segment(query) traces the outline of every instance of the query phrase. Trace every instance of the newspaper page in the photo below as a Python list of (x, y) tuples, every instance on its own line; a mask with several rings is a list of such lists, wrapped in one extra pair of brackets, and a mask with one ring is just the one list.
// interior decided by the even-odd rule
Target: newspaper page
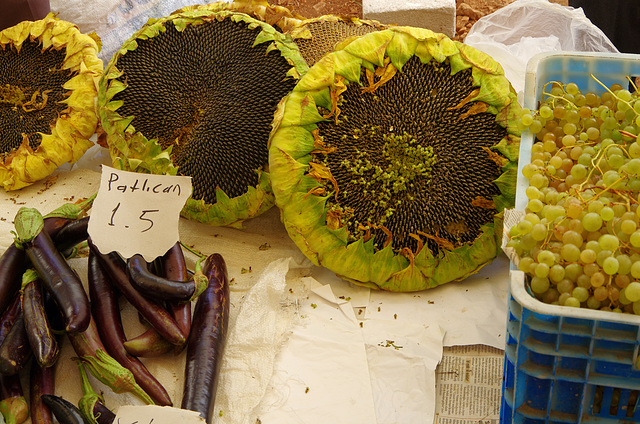
[(470, 346), (457, 346), (445, 348), (443, 358), (436, 372), (437, 395), (436, 402), (436, 411), (434, 424), (497, 424), (499, 421), (501, 397), (504, 354), (504, 350), (482, 345), (472, 345)]

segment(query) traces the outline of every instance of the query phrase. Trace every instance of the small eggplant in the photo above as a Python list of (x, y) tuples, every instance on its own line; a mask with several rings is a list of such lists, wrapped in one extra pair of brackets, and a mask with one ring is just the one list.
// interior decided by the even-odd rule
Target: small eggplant
[(31, 365), (30, 380), (30, 412), (32, 424), (53, 424), (53, 415), (50, 409), (41, 399), (42, 395), (55, 394), (55, 367), (50, 367), (42, 368), (34, 360)]
[(87, 240), (88, 236), (88, 228), (89, 216), (87, 216), (70, 222), (62, 228), (60, 230), (52, 239), (57, 248), (62, 252), (69, 250), (80, 243)]
[(166, 339), (171, 343), (175, 345), (185, 344), (186, 338), (174, 319), (162, 305), (146, 297), (133, 287), (126, 269), (126, 263), (115, 251), (107, 254), (102, 254), (89, 238), (89, 249), (95, 253), (99, 263), (109, 276), (112, 283), (122, 294), (144, 317), (147, 322), (152, 326)]
[(87, 424), (79, 409), (72, 403), (62, 397), (51, 394), (45, 394), (41, 395), (42, 402), (49, 407), (53, 414), (60, 424)]
[(208, 286), (198, 299), (195, 307), (191, 331), (187, 344), (187, 353), (182, 404), (181, 408), (198, 412), (207, 422), (212, 415), (220, 368), (226, 340), (229, 314), (229, 285), (226, 265), (221, 255), (214, 254), (207, 257), (203, 269), (204, 274), (208, 279)]
[(127, 269), (131, 277), (131, 282), (137, 290), (148, 296), (152, 297), (159, 300), (178, 301), (191, 301), (198, 297), (198, 296), (206, 286), (206, 279), (204, 279), (201, 272), (194, 275), (193, 279), (186, 281), (178, 281), (172, 280), (158, 276), (149, 271), (147, 262), (141, 254), (136, 254), (127, 260)]
[(29, 407), (24, 394), (19, 374), (17, 374), (10, 376), (4, 376), (0, 375), (0, 411), (5, 418), (6, 424), (19, 424), (25, 422), (29, 415)]
[(0, 257), (0, 313), (4, 312), (15, 294), (20, 288), (22, 275), (26, 268), (28, 262), (24, 250), (19, 248), (15, 244), (11, 244)]
[(43, 217), (36, 209), (20, 208), (16, 216), (15, 223), (17, 238), (17, 244), (25, 248), (31, 263), (42, 280), (47, 290), (53, 295), (65, 318), (67, 332), (77, 332), (84, 331), (89, 324), (90, 316), (89, 300), (80, 279), (57, 249), (48, 233), (42, 230), (43, 226)]
[(18, 373), (25, 365), (32, 356), (32, 351), (30, 347), (28, 337), (24, 323), (24, 315), (21, 309), (12, 327), (0, 346), (0, 374), (7, 375), (13, 375)]
[(0, 318), (0, 345), (1, 345), (12, 328), (15, 321), (22, 310), (21, 295), (18, 291), (13, 297), (13, 299)]
[(90, 251), (89, 256), (88, 273), (89, 289), (92, 311), (101, 338), (108, 353), (123, 366), (132, 372), (136, 381), (158, 405), (172, 405), (171, 399), (162, 384), (153, 376), (139, 359), (128, 354), (123, 344), (126, 339), (121, 319), (119, 307), (116, 296), (109, 280), (109, 276), (102, 267), (94, 251)]
[[(124, 346), (131, 355), (141, 357), (153, 357), (161, 355), (167, 352), (173, 348), (176, 355), (182, 351), (186, 344), (173, 346), (160, 335), (153, 327), (138, 336), (125, 341)], [(161, 275), (170, 280), (181, 281), (185, 281), (189, 280), (189, 274), (180, 242), (178, 242), (171, 248), (164, 255), (154, 262), (157, 271)], [(187, 335), (190, 333), (191, 321), (191, 301), (179, 302), (175, 302), (171, 301), (166, 303), (166, 307), (184, 334)]]
[(56, 338), (51, 329), (45, 309), (41, 284), (42, 284), (34, 270), (27, 270), (23, 278), (22, 305), (25, 329), (27, 333), (30, 346), (36, 360), (41, 367), (48, 367), (53, 365), (59, 356), (59, 348)]

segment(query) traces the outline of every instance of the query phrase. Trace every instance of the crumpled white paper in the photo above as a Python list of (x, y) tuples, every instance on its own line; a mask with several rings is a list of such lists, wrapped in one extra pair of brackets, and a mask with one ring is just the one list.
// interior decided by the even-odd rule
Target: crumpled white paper
[(465, 43), (474, 47), (490, 55), (503, 66), (506, 76), (511, 82), (516, 92), (521, 93), (524, 89), (524, 80), (526, 65), (529, 59), (536, 54), (551, 51), (572, 51), (619, 52), (606, 35), (586, 17), (582, 9), (564, 6), (544, 0), (517, 0), (512, 3), (492, 13), (481, 18), (474, 24), (465, 38)]

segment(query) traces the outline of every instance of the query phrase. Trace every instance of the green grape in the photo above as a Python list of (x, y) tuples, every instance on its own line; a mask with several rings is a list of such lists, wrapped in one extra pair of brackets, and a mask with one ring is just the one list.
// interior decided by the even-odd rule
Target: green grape
[(625, 275), (629, 274), (632, 263), (631, 259), (628, 255), (624, 254), (616, 255), (616, 259), (618, 260), (619, 265), (618, 274), (622, 276), (627, 276)]
[(543, 126), (543, 124), (540, 119), (533, 119), (532, 123), (530, 124), (529, 129), (533, 134), (537, 134), (538, 133), (542, 130)]
[(615, 257), (611, 256), (604, 259), (602, 266), (604, 272), (608, 274), (608, 275), (612, 275), (618, 272), (619, 267), (619, 263), (617, 259)]
[(591, 202), (590, 202), (588, 206), (588, 211), (591, 212), (598, 212), (604, 207), (604, 203), (600, 200), (595, 200)]
[(640, 282), (638, 282), (634, 281), (624, 288), (624, 292), (627, 299), (631, 302), (633, 302), (640, 301)]
[(586, 304), (589, 309), (591, 309), (596, 310), (600, 308), (601, 304), (601, 302), (597, 300), (594, 296), (591, 296), (587, 299)]
[(572, 296), (569, 296), (564, 302), (562, 305), (563, 306), (573, 307), (580, 308), (581, 305), (579, 300)]
[[(633, 313), (636, 315), (640, 315), (640, 301), (635, 301), (637, 302), (633, 302)], [(636, 365), (639, 366), (640, 366), (640, 364)]]
[(593, 287), (598, 287), (602, 286), (605, 282), (606, 281), (606, 277), (604, 273), (598, 271), (598, 272), (593, 273), (590, 277), (590, 285)]
[(525, 189), (525, 193), (529, 199), (542, 199), (543, 197), (541, 191), (537, 188), (533, 186), (528, 186), (526, 190)]
[(589, 295), (589, 291), (583, 287), (575, 287), (572, 292), (572, 297), (576, 298), (580, 303), (584, 302), (588, 299)]
[(631, 265), (630, 272), (631, 276), (636, 279), (640, 279), (640, 261), (636, 261)]
[(549, 304), (553, 304), (557, 302), (559, 297), (559, 293), (555, 288), (551, 287), (548, 290), (542, 294), (542, 301), (545, 303)]
[(580, 287), (584, 287), (589, 289), (591, 288), (591, 284), (590, 277), (585, 274), (582, 274), (577, 278), (576, 285)]
[(523, 112), (523, 113), (520, 117), (520, 121), (525, 127), (529, 127), (533, 122), (533, 117), (528, 110), (527, 112)]
[(638, 142), (634, 142), (628, 146), (628, 152), (631, 158), (635, 159), (640, 158), (640, 145)]
[(518, 231), (518, 233), (522, 235), (530, 233), (531, 230), (533, 226), (530, 221), (524, 220), (519, 221), (515, 227), (516, 227)]
[(543, 209), (544, 205), (541, 200), (537, 199), (531, 199), (527, 204), (527, 209), (531, 211), (536, 213), (541, 211)]
[(607, 207), (603, 207), (600, 211), (599, 214), (603, 221), (607, 222), (614, 218), (615, 214), (614, 215), (614, 211), (611, 207), (605, 206)]
[(545, 104), (539, 107), (539, 114), (541, 117), (545, 119), (549, 119), (553, 117), (553, 112), (552, 108)]
[(632, 246), (636, 247), (640, 247), (640, 231), (636, 230), (635, 232), (630, 235), (630, 242)]
[(611, 256), (612, 256), (612, 251), (608, 250), (602, 250), (596, 254), (596, 263), (600, 266), (604, 265), (603, 264), (605, 259)]
[(546, 263), (539, 263), (535, 266), (534, 271), (534, 275), (541, 278), (545, 278), (548, 277), (550, 268)]
[(595, 263), (584, 264), (583, 270), (584, 274), (588, 276), (591, 276), (597, 272), (600, 272), (601, 269), (599, 265)]
[(554, 264), (549, 270), (548, 278), (552, 281), (556, 283), (557, 283), (563, 280), (565, 276), (565, 270), (563, 266), (558, 264)]
[(581, 116), (579, 115), (579, 111), (574, 109), (569, 109), (565, 115), (564, 120), (572, 124), (577, 124), (580, 122)]
[(570, 293), (573, 289), (575, 286), (574, 282), (567, 278), (564, 279), (557, 283), (556, 288), (557, 289), (559, 293)]
[(533, 224), (536, 224), (541, 222), (540, 217), (535, 213), (528, 213), (524, 216), (524, 220), (528, 221)]
[(573, 177), (579, 180), (580, 180), (587, 177), (588, 171), (587, 167), (578, 163), (579, 164), (576, 164), (572, 167), (570, 172)]
[(533, 225), (532, 229), (530, 233), (532, 237), (535, 241), (540, 241), (544, 240), (547, 236), (547, 228), (544, 224), (540, 223)]
[(585, 264), (590, 264), (595, 262), (596, 258), (596, 252), (590, 249), (585, 249), (580, 252), (580, 261)]
[(598, 231), (602, 226), (603, 221), (599, 214), (594, 212), (590, 212), (585, 214), (582, 220), (582, 223), (585, 230), (593, 232)]
[(530, 163), (525, 165), (524, 164), (522, 172), (524, 177), (530, 180), (532, 176), (536, 174), (538, 171), (538, 167)]
[(537, 255), (537, 259), (538, 263), (542, 263), (550, 267), (554, 265), (556, 261), (555, 255), (551, 251), (547, 250), (540, 250), (540, 251)]
[(525, 257), (521, 257), (518, 263), (518, 269), (523, 272), (527, 273), (531, 272), (530, 271), (531, 266), (534, 262), (533, 258), (526, 256)]
[(577, 262), (580, 258), (580, 252), (581, 254), (580, 248), (575, 245), (571, 244), (566, 244), (561, 248), (561, 252), (560, 254), (562, 259), (568, 262)]
[(530, 185), (540, 189), (541, 188), (548, 186), (548, 179), (543, 175), (539, 173), (535, 173), (537, 174), (532, 175), (530, 179), (529, 178)]
[(619, 246), (619, 240), (615, 235), (609, 234), (602, 234), (598, 240), (598, 242), (603, 250), (616, 251)]
[(599, 301), (601, 302), (608, 298), (608, 289), (604, 286), (600, 286), (596, 288), (595, 288), (593, 293), (593, 297)]
[(630, 235), (634, 233), (635, 232), (637, 228), (637, 223), (630, 219), (625, 219), (620, 223), (620, 227), (623, 233)]
[(540, 294), (544, 293), (549, 289), (550, 285), (548, 278), (535, 276), (531, 280), (531, 284), (530, 282), (531, 290), (535, 293)]
[(576, 246), (577, 247), (581, 247), (584, 241), (582, 235), (579, 233), (575, 231), (570, 230), (566, 230), (562, 236), (562, 242), (565, 244), (571, 244)]
[(590, 240), (585, 243), (585, 249), (589, 249), (594, 251), (597, 253), (601, 251), (602, 249), (600, 246), (600, 245), (597, 240)]
[(580, 90), (577, 84), (575, 83), (568, 83), (567, 85), (566, 83), (565, 89), (568, 94), (574, 95), (574, 96), (580, 92)]
[(618, 169), (622, 167), (625, 163), (625, 158), (621, 155), (611, 155), (608, 160), (607, 162), (611, 169)]
[(591, 128), (587, 128), (587, 139), (592, 140), (590, 141), (596, 140), (599, 136), (600, 138), (600, 130), (594, 127), (589, 127)]
[(565, 266), (565, 276), (572, 281), (575, 282), (579, 276), (579, 275), (583, 274), (583, 266), (577, 263), (570, 263)]
[(575, 139), (574, 135), (577, 131), (578, 127), (577, 129), (576, 123), (571, 122), (567, 122), (562, 128), (563, 132), (567, 135), (563, 138), (563, 145), (564, 143), (564, 138), (568, 137), (572, 137), (574, 143), (570, 144), (564, 144), (567, 145), (571, 145), (575, 144)]

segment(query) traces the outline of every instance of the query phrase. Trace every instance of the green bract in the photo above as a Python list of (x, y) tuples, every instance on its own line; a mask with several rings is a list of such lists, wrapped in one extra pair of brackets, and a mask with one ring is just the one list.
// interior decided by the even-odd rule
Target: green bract
[(514, 204), (519, 134), (517, 123), (520, 112), (515, 93), (498, 63), (480, 51), (428, 30), (404, 27), (393, 28), (368, 34), (327, 55), (311, 68), (279, 105), (270, 139), (269, 161), (271, 180), (276, 202), (289, 235), (310, 260), (357, 284), (393, 291), (418, 291), (469, 276), (491, 261), (500, 251), (499, 243), (502, 227), (501, 210)]
[(244, 220), (258, 215), (274, 205), (267, 167), (268, 157), (267, 144), (271, 121), (278, 102), (308, 68), (290, 37), (282, 34), (266, 23), (237, 12), (203, 7), (177, 12), (168, 17), (150, 21), (125, 42), (106, 67), (99, 86), (98, 100), (102, 125), (114, 167), (135, 172), (192, 176), (194, 191), (181, 213), (184, 217), (213, 225), (238, 225)]

